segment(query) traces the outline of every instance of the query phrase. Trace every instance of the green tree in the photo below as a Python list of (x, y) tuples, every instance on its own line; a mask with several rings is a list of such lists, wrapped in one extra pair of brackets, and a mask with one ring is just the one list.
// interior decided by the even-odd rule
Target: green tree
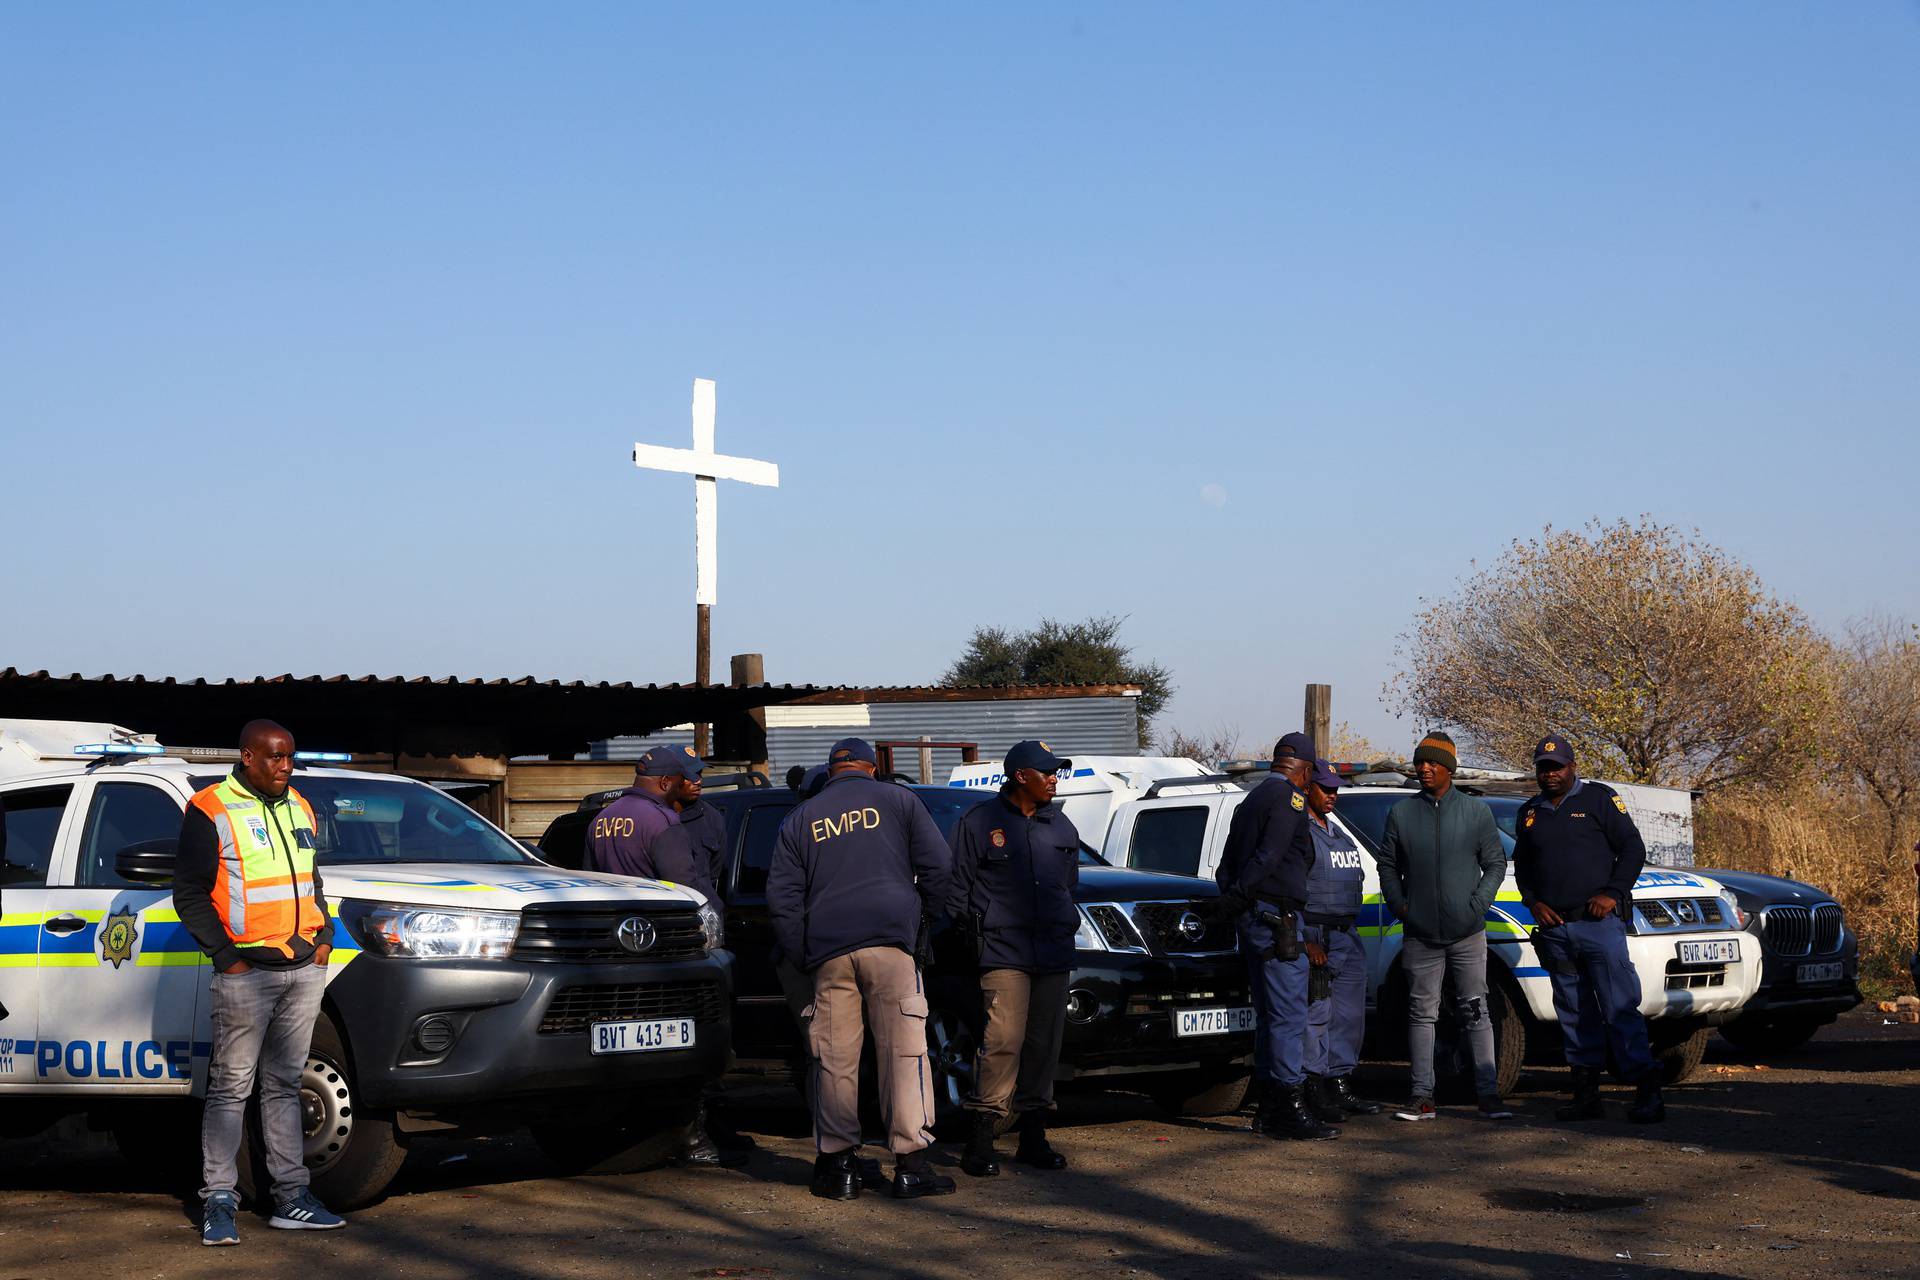
[(977, 627), (960, 657), (941, 675), (939, 683), (948, 687), (1035, 684), (1137, 684), (1142, 690), (1137, 706), (1138, 740), (1143, 747), (1151, 742), (1151, 721), (1163, 709), (1174, 688), (1169, 670), (1160, 663), (1136, 661), (1131, 648), (1119, 641), (1123, 617), (1104, 615), (1069, 624), (1046, 618), (1029, 630), (1017, 632), (997, 627)]

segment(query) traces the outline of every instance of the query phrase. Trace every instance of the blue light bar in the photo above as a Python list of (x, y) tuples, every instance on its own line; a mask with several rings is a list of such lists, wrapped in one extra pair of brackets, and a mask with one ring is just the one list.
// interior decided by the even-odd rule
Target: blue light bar
[(79, 745), (73, 748), (73, 755), (78, 756), (139, 755), (159, 755), (164, 753), (165, 748), (159, 744), (121, 743), (98, 743)]
[(343, 752), (318, 751), (296, 751), (293, 758), (298, 761), (309, 762), (351, 762), (351, 753)]

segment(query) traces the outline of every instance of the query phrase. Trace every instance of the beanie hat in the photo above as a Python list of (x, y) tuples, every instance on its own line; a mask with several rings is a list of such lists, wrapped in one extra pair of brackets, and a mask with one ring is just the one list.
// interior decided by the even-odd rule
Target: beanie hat
[(1413, 763), (1431, 762), (1455, 772), (1458, 768), (1456, 748), (1453, 739), (1443, 731), (1435, 730), (1428, 733), (1416, 747), (1413, 756)]

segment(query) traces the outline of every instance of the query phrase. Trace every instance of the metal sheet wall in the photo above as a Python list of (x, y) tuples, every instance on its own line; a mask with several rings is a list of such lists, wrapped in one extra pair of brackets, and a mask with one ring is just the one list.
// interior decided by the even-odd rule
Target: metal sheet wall
[[(833, 742), (850, 735), (873, 741), (911, 739), (924, 735), (939, 740), (978, 742), (982, 758), (998, 760), (1013, 743), (1030, 737), (1044, 740), (1059, 754), (1139, 755), (1137, 736), (1137, 699), (1129, 697), (1083, 698), (910, 702), (780, 707), (769, 713), (768, 740), (772, 780), (778, 784), (790, 766), (821, 763)], [(621, 737), (593, 744), (592, 759), (631, 761), (656, 744), (690, 742), (691, 732), (670, 730), (643, 737)], [(933, 782), (944, 782), (962, 756), (958, 750), (935, 749)], [(907, 749), (896, 753), (896, 768), (909, 774), (917, 773), (917, 750)]]

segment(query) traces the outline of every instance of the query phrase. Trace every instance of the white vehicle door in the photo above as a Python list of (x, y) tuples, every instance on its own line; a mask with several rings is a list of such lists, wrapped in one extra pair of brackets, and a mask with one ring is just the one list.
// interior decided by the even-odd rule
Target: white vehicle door
[(0, 1091), (10, 1087), (31, 1088), (40, 1081), (39, 1019), (41, 1010), (39, 955), (43, 937), (58, 944), (61, 928), (48, 922), (51, 892), (47, 886), (59, 851), (74, 788), (70, 781), (55, 784), (19, 785), (0, 790), (0, 801), (5, 807), (6, 848), (0, 867), (0, 1003), (6, 1014), (0, 1021)]
[[(62, 925), (60, 934), (43, 932), (40, 955), (42, 1004), (39, 1061), (43, 1082), (109, 1088), (118, 1093), (186, 1093), (191, 1085), (193, 1058), (209, 1051), (194, 1044), (196, 1006), (210, 978), (210, 964), (180, 922), (169, 889), (122, 879), (115, 871), (116, 854), (131, 845), (178, 840), (183, 805), (174, 792), (156, 781), (105, 773), (82, 782), (71, 811), (85, 816), (55, 864), (54, 886), (47, 891), (47, 931)], [(50, 1043), (58, 1047), (57, 1061), (45, 1050)]]
[(1201, 869), (1206, 859), (1211, 818), (1217, 807), (1218, 796), (1196, 796), (1173, 803), (1164, 800), (1127, 802), (1115, 811), (1103, 856), (1116, 865), (1142, 871), (1191, 876), (1211, 874)]

